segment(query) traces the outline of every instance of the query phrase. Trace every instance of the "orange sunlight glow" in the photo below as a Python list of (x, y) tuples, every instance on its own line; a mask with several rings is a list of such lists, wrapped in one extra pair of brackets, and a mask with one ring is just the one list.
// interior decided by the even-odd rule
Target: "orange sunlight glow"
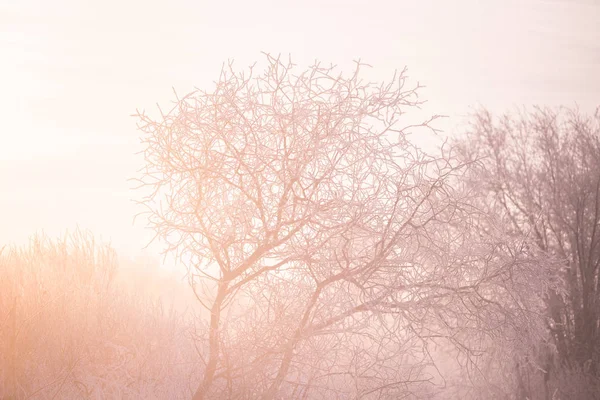
[(590, 400), (600, 397), (600, 178), (600, 2), (593, 0), (402, 0), (208, 1), (204, 0), (142, 1), (8, 0), (0, 4), (0, 399), (154, 398), (159, 399), (473, 399)]

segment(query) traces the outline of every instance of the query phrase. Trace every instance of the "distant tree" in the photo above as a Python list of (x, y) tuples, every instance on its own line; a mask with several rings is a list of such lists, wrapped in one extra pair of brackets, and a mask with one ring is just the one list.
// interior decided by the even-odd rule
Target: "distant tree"
[[(172, 310), (168, 315), (156, 300), (133, 290), (130, 283), (139, 277), (124, 274), (123, 264), (119, 267), (115, 250), (97, 240), (90, 232), (77, 230), (55, 239), (42, 234), (33, 236), (27, 246), (0, 246), (0, 399), (20, 399), (145, 398), (182, 398), (188, 391), (185, 385), (193, 356), (194, 344), (185, 334), (191, 326), (190, 320)], [(145, 278), (156, 275), (147, 269)]]
[(437, 155), (427, 155), (409, 142), (408, 133), (429, 127), (434, 117), (420, 124), (400, 123), (408, 111), (421, 105), (416, 88), (405, 88), (405, 70), (387, 84), (364, 83), (360, 78), (361, 62), (350, 77), (335, 73), (335, 69), (317, 64), (296, 75), (293, 64), (267, 55), (267, 69), (259, 75), (235, 73), (231, 64), (224, 67), (213, 91), (197, 90), (177, 100), (173, 108), (156, 119), (138, 111), (146, 164), (140, 183), (152, 191), (144, 200), (151, 225), (169, 247), (190, 265), (190, 280), (199, 300), (210, 313), (206, 335), (199, 337), (198, 353), (205, 367), (194, 398), (392, 398), (420, 396), (443, 378), (431, 353), (450, 346), (467, 369), (477, 375), (476, 363), (482, 340), (506, 331), (523, 315), (519, 295), (528, 294), (518, 269), (524, 264), (522, 244), (484, 239), (472, 227), (480, 216), (459, 180), (469, 166), (459, 161), (447, 146)]
[[(600, 355), (600, 113), (590, 117), (582, 115), (576, 110), (561, 109), (555, 110), (537, 108), (532, 112), (513, 115), (508, 114), (495, 118), (486, 110), (478, 111), (473, 118), (471, 126), (462, 142), (463, 152), (471, 159), (482, 159), (481, 168), (473, 176), (472, 187), (480, 189), (487, 197), (487, 210), (503, 217), (512, 232), (531, 239), (532, 244), (560, 261), (560, 267), (556, 272), (564, 283), (562, 290), (549, 288), (544, 293), (547, 327), (556, 350), (557, 363), (561, 368), (574, 369), (598, 376)], [(542, 366), (548, 380), (555, 361), (549, 359)]]

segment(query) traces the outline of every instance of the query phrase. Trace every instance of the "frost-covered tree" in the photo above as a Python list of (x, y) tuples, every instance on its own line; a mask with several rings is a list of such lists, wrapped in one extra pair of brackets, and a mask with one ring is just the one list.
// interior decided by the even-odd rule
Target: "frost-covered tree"
[(147, 206), (149, 222), (160, 238), (190, 266), (190, 281), (208, 316), (206, 335), (199, 337), (198, 352), (204, 369), (194, 398), (389, 398), (430, 396), (444, 379), (432, 352), (450, 349), (474, 375), (484, 339), (508, 330), (521, 315), (522, 303), (513, 295), (523, 283), (516, 269), (523, 264), (519, 244), (483, 238), (472, 227), (481, 216), (459, 179), (469, 166), (459, 161), (446, 145), (437, 155), (426, 154), (410, 142), (409, 136), (429, 127), (435, 117), (416, 125), (404, 115), (419, 107), (418, 86), (408, 88), (404, 70), (387, 83), (368, 83), (361, 80), (361, 62), (350, 76), (318, 63), (300, 72), (291, 62), (267, 55), (265, 71), (236, 73), (231, 63), (224, 68), (213, 90), (197, 90), (176, 100), (174, 108), (156, 118), (138, 111), (146, 164), (139, 182), (152, 190), (143, 202)]
[[(495, 117), (485, 109), (476, 113), (466, 135), (462, 140), (462, 146), (469, 159), (481, 159), (480, 168), (473, 176), (472, 186), (486, 196), (485, 208), (505, 220), (506, 230), (526, 238), (534, 246), (555, 258), (560, 263), (554, 272), (564, 284), (539, 293), (544, 296), (549, 342), (542, 361), (535, 369), (537, 375), (543, 374), (547, 392), (568, 398), (597, 398), (598, 383), (580, 381), (572, 386), (563, 376), (576, 372), (581, 376), (598, 377), (600, 364), (600, 113), (587, 117), (576, 110), (535, 108), (532, 112), (523, 112)], [(576, 385), (583, 386), (579, 392), (567, 392)], [(585, 392), (584, 388), (596, 385), (592, 392)], [(561, 387), (549, 387), (549, 380)]]

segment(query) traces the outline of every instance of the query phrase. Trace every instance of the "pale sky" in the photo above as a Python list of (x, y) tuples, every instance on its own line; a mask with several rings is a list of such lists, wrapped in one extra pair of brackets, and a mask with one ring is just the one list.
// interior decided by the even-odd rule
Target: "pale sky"
[(89, 229), (125, 254), (135, 255), (152, 234), (143, 230), (143, 222), (131, 225), (136, 208), (130, 200), (136, 196), (126, 179), (134, 176), (144, 160), (132, 154), (139, 149), (135, 119), (129, 116), (138, 108), (154, 111), (156, 102), (166, 107), (173, 100), (172, 87), (184, 94), (196, 87), (206, 88), (218, 75), (222, 62), (233, 58), (241, 69), (262, 58), (261, 51), (289, 55), (302, 67), (317, 59), (349, 70), (352, 60), (360, 58), (373, 66), (369, 76), (384, 80), (407, 65), (411, 79), (427, 86), (421, 93), (428, 101), (426, 112), (451, 116), (443, 125), (448, 131), (474, 106), (483, 105), (500, 112), (518, 105), (577, 105), (589, 112), (600, 104), (600, 0), (580, 0), (332, 1), (213, 1), (174, 0), (161, 2), (130, 0), (88, 2), (71, 0), (0, 0), (0, 244), (25, 242), (30, 235), (42, 229), (53, 235), (78, 226)]

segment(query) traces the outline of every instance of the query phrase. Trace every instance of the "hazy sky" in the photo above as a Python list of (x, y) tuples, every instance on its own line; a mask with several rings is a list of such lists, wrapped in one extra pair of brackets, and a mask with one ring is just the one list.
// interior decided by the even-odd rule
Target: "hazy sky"
[(139, 224), (132, 228), (132, 217), (137, 208), (129, 201), (134, 196), (127, 181), (143, 163), (133, 152), (139, 150), (135, 119), (129, 116), (136, 108), (154, 110), (156, 102), (166, 106), (173, 99), (171, 87), (184, 94), (195, 86), (205, 87), (216, 78), (223, 61), (233, 57), (240, 68), (262, 58), (261, 52), (289, 54), (302, 67), (316, 59), (346, 67), (357, 57), (375, 66), (370, 75), (381, 80), (407, 65), (412, 79), (428, 86), (421, 92), (428, 101), (427, 112), (451, 115), (445, 126), (449, 128), (478, 103), (499, 111), (518, 105), (575, 105), (589, 111), (600, 105), (600, 0), (377, 1), (285, 0), (224, 1), (176, 0), (157, 2), (150, 1), (106, 0), (95, 2), (60, 0), (47, 1), (0, 0), (0, 245), (9, 242), (23, 243), (37, 229), (57, 234), (77, 224), (112, 242), (118, 250), (134, 255), (151, 235)]

